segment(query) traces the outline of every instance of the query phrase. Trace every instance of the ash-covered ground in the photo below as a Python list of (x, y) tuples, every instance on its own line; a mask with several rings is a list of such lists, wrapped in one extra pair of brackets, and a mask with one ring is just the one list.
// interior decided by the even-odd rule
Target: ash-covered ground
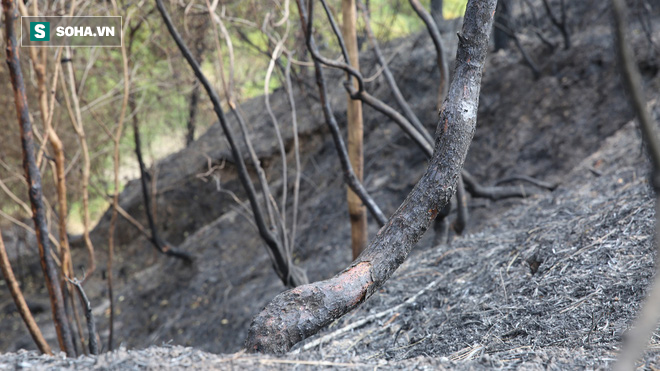
[[(125, 221), (120, 224), (116, 257), (116, 338), (125, 348), (98, 356), (68, 360), (44, 357), (19, 349), (35, 349), (1, 281), (0, 285), (0, 350), (7, 353), (0, 355), (0, 369), (27, 368), (77, 369), (260, 368), (322, 367), (462, 369), (498, 368), (563, 369), (609, 367), (640, 305), (654, 272), (653, 223), (653, 195), (647, 181), (648, 163), (618, 73), (606, 6), (574, 2), (570, 8), (585, 15), (573, 23), (572, 48), (550, 50), (535, 37), (523, 37), (521, 42), (538, 63), (543, 75), (536, 81), (515, 48), (489, 55), (484, 75), (477, 130), (465, 167), (486, 185), (514, 175), (528, 175), (560, 185), (552, 193), (521, 184), (535, 197), (497, 201), (469, 200), (471, 218), (466, 236), (457, 236), (447, 245), (434, 245), (431, 231), (382, 290), (356, 310), (296, 347), (292, 353), (277, 358), (240, 353), (252, 317), (275, 295), (285, 289), (274, 274), (258, 234), (230, 192), (244, 198), (220, 128), (216, 124), (191, 147), (158, 162), (157, 219), (165, 237), (196, 257), (192, 267), (155, 253), (149, 242)], [(295, 86), (304, 166), (295, 260), (314, 280), (330, 277), (350, 262), (350, 228), (339, 164), (311, 83)], [(386, 213), (391, 213), (405, 197), (427, 165), (423, 154), (394, 124), (375, 111), (365, 107), (365, 185)], [(391, 43), (384, 48), (402, 91), (422, 121), (433, 127), (437, 116), (435, 108), (437, 72), (433, 47), (425, 33)], [(31, 238), (10, 231), (4, 238), (29, 302), (49, 343), (57, 343)], [(656, 122), (660, 122), (660, 63), (655, 45), (660, 45), (660, 32), (656, 31), (651, 45), (638, 23), (630, 33)], [(262, 96), (243, 104), (258, 154), (272, 180), (280, 176), (279, 159)], [(107, 337), (108, 302), (103, 268), (86, 283), (103, 342)], [(121, 206), (144, 223), (139, 183), (130, 181), (121, 197)], [(331, 100), (341, 126), (345, 125), (345, 94), (342, 74), (333, 74)], [(100, 268), (104, 266), (108, 221), (106, 215), (93, 233)], [(284, 92), (278, 89), (270, 100), (281, 124), (291, 120)], [(382, 76), (366, 86), (371, 93), (394, 104)], [(379, 70), (368, 53), (363, 53), (365, 76)], [(81, 244), (74, 243), (74, 261), (87, 261)], [(292, 136), (288, 127), (283, 132), (285, 143), (290, 146)], [(653, 350), (646, 359), (649, 365), (658, 364)], [(654, 337), (651, 347), (660, 349), (660, 338)], [(370, 234), (377, 232), (377, 225), (370, 221)]]

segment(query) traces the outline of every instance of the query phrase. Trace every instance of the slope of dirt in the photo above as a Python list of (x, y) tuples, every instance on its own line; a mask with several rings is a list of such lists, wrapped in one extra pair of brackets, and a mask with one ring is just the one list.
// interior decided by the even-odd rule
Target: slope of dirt
[[(411, 257), (384, 289), (358, 310), (330, 327), (322, 336), (362, 320), (362, 325), (289, 357), (297, 362), (329, 362), (400, 367), (474, 368), (523, 363), (531, 367), (568, 364), (586, 366), (602, 365), (614, 352), (632, 318), (653, 270), (651, 249), (652, 207), (639, 140), (631, 125), (619, 131), (632, 118), (618, 77), (607, 18), (596, 8), (593, 22), (574, 31), (572, 49), (549, 51), (536, 39), (522, 40), (543, 70), (540, 80), (534, 80), (515, 49), (490, 55), (484, 76), (477, 131), (465, 167), (487, 183), (513, 175), (528, 175), (563, 184), (557, 190), (527, 200), (471, 201), (469, 236), (455, 239), (450, 246), (432, 247), (432, 236), (425, 237)], [(229, 353), (240, 350), (252, 317), (283, 287), (272, 270), (266, 251), (248, 215), (231, 195), (244, 199), (221, 129), (215, 124), (192, 146), (161, 161), (156, 167), (158, 223), (167, 239), (196, 257), (192, 267), (156, 254), (145, 238), (125, 221), (120, 221), (115, 265), (116, 341), (131, 349), (169, 343), (197, 348), (152, 348), (139, 352), (118, 351), (95, 359), (86, 358), (77, 363), (53, 363), (53, 367), (141, 367), (140, 357), (154, 356), (144, 363), (166, 367), (167, 356), (185, 363), (204, 358), (223, 363), (234, 361), (202, 352)], [(295, 254), (296, 263), (307, 269), (310, 280), (327, 278), (350, 263), (350, 229), (339, 162), (321, 115), (314, 85), (300, 84), (296, 88), (303, 163), (298, 233)], [(379, 113), (365, 107), (365, 185), (386, 214), (394, 211), (426, 167), (425, 155), (392, 123)], [(423, 122), (434, 127), (437, 73), (433, 48), (425, 33), (389, 44), (384, 54), (393, 55), (392, 68), (403, 93)], [(271, 179), (281, 179), (274, 131), (261, 97), (242, 104), (257, 151)], [(108, 305), (104, 270), (108, 220), (107, 214), (94, 231), (100, 269), (86, 284), (103, 339), (107, 338)], [(15, 265), (28, 285), (27, 296), (50, 343), (55, 344), (48, 303), (33, 259), (27, 254)], [(5, 290), (1, 290), (0, 351), (34, 348)], [(660, 87), (657, 61), (642, 32), (633, 41), (650, 93)], [(291, 144), (290, 111), (284, 92), (280, 89), (270, 97), (288, 149)], [(132, 180), (121, 195), (121, 206), (145, 224), (138, 182)], [(343, 75), (331, 74), (331, 100), (341, 127), (345, 126)], [(367, 85), (368, 91), (394, 105), (382, 76)], [(1, 356), (0, 363), (29, 362), (36, 359), (31, 352)], [(5, 239), (10, 251), (19, 251), (32, 242), (14, 234)], [(236, 355), (236, 365), (266, 365), (256, 358)], [(378, 70), (368, 53), (363, 53), (365, 76)], [(84, 252), (78, 249), (76, 261), (85, 262)], [(377, 225), (370, 220), (370, 234), (376, 233)], [(276, 196), (282, 184), (275, 183)]]
[[(301, 343), (288, 355), (278, 358), (243, 354), (223, 355), (208, 354), (198, 349), (168, 346), (129, 351), (122, 349), (96, 357), (83, 357), (76, 360), (51, 358), (28, 352), (0, 355), (0, 363), (8, 367), (41, 367), (75, 369), (177, 369), (183, 367), (197, 369), (220, 367), (287, 369), (293, 366), (310, 367), (334, 367), (406, 369), (439, 369), (538, 368), (556, 370), (571, 368), (609, 368), (616, 357), (619, 344), (636, 311), (652, 276), (655, 250), (653, 246), (654, 200), (646, 179), (648, 161), (638, 155), (641, 143), (636, 127), (631, 122), (606, 141), (602, 148), (581, 162), (567, 177), (567, 181), (553, 193), (529, 199), (505, 212), (500, 219), (487, 222), (483, 229), (447, 246), (418, 250), (396, 273), (380, 292), (359, 309), (330, 326), (327, 330)], [(648, 365), (658, 364), (658, 352), (649, 352), (645, 358)], [(656, 116), (660, 116), (660, 102), (655, 100)]]

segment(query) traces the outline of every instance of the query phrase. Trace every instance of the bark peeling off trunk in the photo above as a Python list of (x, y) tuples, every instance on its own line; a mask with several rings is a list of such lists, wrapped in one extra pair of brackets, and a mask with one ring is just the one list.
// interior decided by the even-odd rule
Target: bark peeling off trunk
[(449, 201), (454, 194), (459, 176), (475, 129), (482, 71), (487, 49), (497, 0), (476, 1), (470, 0), (468, 4), (456, 59), (455, 76), (439, 120), (435, 136), (435, 149), (427, 170), (403, 203), (379, 232), (369, 246), (351, 266), (330, 279), (298, 287), (280, 294), (253, 320), (246, 343), (248, 351), (275, 353), (284, 353), (299, 341), (314, 334), (328, 324), (356, 307), (379, 289), (405, 259), (410, 251), (423, 235), (437, 214)]

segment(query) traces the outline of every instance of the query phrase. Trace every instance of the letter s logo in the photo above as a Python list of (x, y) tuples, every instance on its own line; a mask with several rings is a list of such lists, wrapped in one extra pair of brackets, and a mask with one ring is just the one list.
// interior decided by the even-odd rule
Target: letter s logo
[(45, 38), (46, 35), (44, 29), (45, 31), (45, 25), (41, 24), (37, 24), (35, 27), (35, 37), (41, 39)]

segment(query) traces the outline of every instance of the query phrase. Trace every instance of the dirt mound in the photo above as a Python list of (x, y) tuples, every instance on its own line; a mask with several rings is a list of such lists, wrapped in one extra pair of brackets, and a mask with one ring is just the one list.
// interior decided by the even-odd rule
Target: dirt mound
[(622, 336), (634, 317), (653, 273), (654, 198), (646, 179), (647, 162), (637, 154), (641, 143), (634, 125), (630, 124), (608, 140), (602, 149), (590, 156), (568, 175), (567, 182), (553, 193), (527, 200), (507, 211), (497, 220), (490, 220), (481, 231), (455, 241), (452, 245), (420, 251), (400, 268), (378, 296), (328, 330), (298, 347), (302, 353), (323, 353), (324, 359), (336, 361), (350, 359), (357, 362), (373, 359), (400, 360), (418, 356), (446, 357), (452, 360), (478, 359), (485, 354), (499, 362), (516, 357), (523, 361), (536, 357), (536, 349), (556, 348), (596, 350), (600, 358), (614, 357)]

